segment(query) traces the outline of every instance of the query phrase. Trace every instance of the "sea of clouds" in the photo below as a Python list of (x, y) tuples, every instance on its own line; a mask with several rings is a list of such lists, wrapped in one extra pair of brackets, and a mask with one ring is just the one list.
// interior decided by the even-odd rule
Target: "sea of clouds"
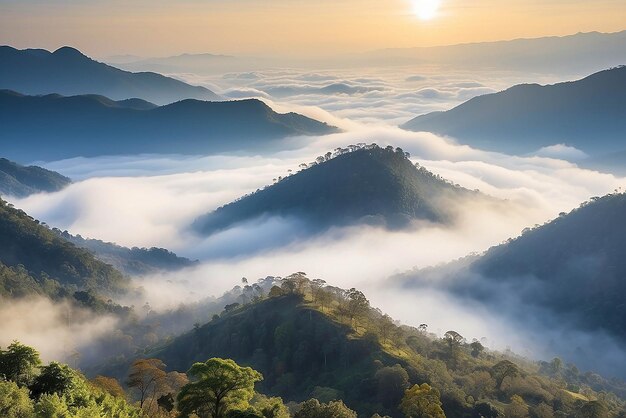
[[(492, 348), (512, 347), (523, 354), (544, 357), (558, 351), (543, 339), (529, 338), (533, 330), (517, 325), (512, 333), (510, 320), (470, 301), (459, 300), (436, 287), (412, 292), (398, 287), (388, 278), (408, 270), (437, 265), (485, 250), (519, 234), (524, 228), (545, 222), (595, 196), (605, 194), (626, 185), (626, 179), (576, 166), (577, 151), (559, 144), (527, 156), (512, 156), (479, 150), (431, 134), (408, 132), (394, 127), (420, 113), (448, 108), (476, 95), (499, 90), (532, 77), (527, 74), (450, 74), (445, 76), (432, 72), (394, 69), (351, 74), (347, 72), (282, 70), (204, 77), (185, 75), (186, 79), (200, 82), (231, 98), (260, 97), (279, 111), (296, 111), (342, 127), (345, 132), (328, 136), (291, 139), (301, 147), (285, 151), (257, 154), (202, 155), (198, 156), (163, 155), (81, 158), (42, 163), (45, 167), (71, 177), (75, 183), (62, 191), (8, 199), (35, 218), (72, 233), (129, 246), (164, 247), (201, 262), (198, 267), (175, 273), (166, 273), (135, 279), (146, 291), (135, 307), (147, 302), (156, 309), (164, 309), (212, 295), (219, 295), (240, 282), (241, 277), (285, 276), (298, 270), (342, 288), (357, 287), (364, 291), (373, 304), (408, 325), (429, 324), (431, 330), (440, 334), (453, 328), (468, 338), (486, 338)], [(447, 179), (469, 189), (477, 189), (498, 201), (489, 203), (479, 199), (451, 202), (458, 217), (452, 225), (418, 223), (400, 232), (373, 226), (333, 228), (322, 234), (290, 240), (303, 226), (297, 219), (263, 218), (205, 238), (190, 228), (195, 219), (243, 195), (273, 183), (275, 179), (333, 149), (358, 143), (398, 146), (411, 153), (411, 159)], [(28, 332), (9, 320), (5, 327), (28, 342)], [(57, 345), (45, 354), (54, 358), (61, 351)], [(41, 340), (36, 329), (31, 340)], [(96, 329), (111, 328), (109, 322)], [(552, 79), (544, 75), (540, 81)]]

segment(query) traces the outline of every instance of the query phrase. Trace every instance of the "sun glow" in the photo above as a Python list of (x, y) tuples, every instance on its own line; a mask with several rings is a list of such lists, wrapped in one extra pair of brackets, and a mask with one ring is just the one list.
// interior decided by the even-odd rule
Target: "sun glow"
[(429, 20), (435, 17), (439, 8), (440, 4), (440, 0), (412, 0), (412, 5), (413, 13), (418, 17), (423, 20)]

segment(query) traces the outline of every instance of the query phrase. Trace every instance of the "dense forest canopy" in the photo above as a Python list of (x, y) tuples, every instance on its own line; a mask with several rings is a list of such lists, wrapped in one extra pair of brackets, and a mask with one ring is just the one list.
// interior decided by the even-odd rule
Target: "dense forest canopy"
[(299, 172), (277, 179), (274, 184), (226, 205), (198, 219), (194, 225), (202, 234), (210, 234), (264, 216), (276, 216), (301, 220), (312, 230), (324, 229), (334, 225), (343, 225), (364, 222), (385, 225), (392, 228), (403, 227), (415, 219), (441, 223), (450, 222), (453, 216), (445, 200), (473, 196), (478, 194), (452, 184), (411, 162), (403, 149), (390, 147), (382, 148), (376, 145), (359, 144), (329, 152), (308, 164), (302, 164)]

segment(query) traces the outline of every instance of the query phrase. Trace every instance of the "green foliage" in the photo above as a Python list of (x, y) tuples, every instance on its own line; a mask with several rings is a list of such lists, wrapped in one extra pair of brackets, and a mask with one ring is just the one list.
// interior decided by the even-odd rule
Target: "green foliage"
[(446, 416), (442, 408), (439, 391), (425, 383), (420, 385), (415, 385), (406, 391), (404, 396), (399, 407), (407, 418), (445, 418)]
[(90, 395), (90, 391), (83, 377), (77, 372), (66, 365), (52, 362), (46, 366), (42, 366), (40, 374), (34, 380), (30, 387), (31, 391), (31, 396), (36, 399), (40, 398), (44, 394), (56, 394), (64, 398), (69, 407), (83, 407), (87, 405)]
[(32, 416), (33, 412), (33, 406), (29, 396), (28, 390), (24, 387), (20, 387), (14, 382), (0, 380), (0, 416), (6, 418), (28, 418)]
[(221, 207), (197, 220), (196, 227), (204, 233), (209, 234), (228, 228), (238, 223), (257, 218), (263, 215), (295, 216), (307, 222), (310, 229), (319, 230), (335, 225), (348, 224), (364, 219), (371, 223), (379, 223), (391, 228), (403, 227), (412, 220), (419, 219), (445, 223), (453, 216), (439, 199), (450, 196), (470, 196), (472, 192), (453, 185), (421, 167), (414, 166), (402, 149), (390, 147), (382, 148), (376, 145), (359, 144), (337, 149), (317, 158), (313, 163), (303, 165), (305, 169), (295, 174), (280, 179), (273, 185)]
[(378, 397), (382, 404), (387, 407), (394, 407), (399, 404), (406, 390), (409, 386), (409, 377), (407, 372), (401, 365), (397, 364), (391, 367), (384, 367), (378, 370), (375, 375), (378, 385)]
[[(258, 301), (251, 299), (192, 332), (178, 338), (151, 355), (164, 359), (171, 368), (182, 370), (198, 358), (228, 357), (243, 365), (249, 365), (263, 373), (264, 379), (259, 385), (259, 391), (291, 401), (314, 398), (323, 403), (341, 399), (364, 416), (381, 415), (400, 416), (400, 399), (408, 386), (427, 384), (438, 390), (441, 408), (448, 417), (502, 417), (506, 408), (514, 411), (518, 405), (510, 405), (515, 394), (526, 404), (526, 413), (538, 418), (574, 416), (582, 406), (573, 395), (566, 391), (570, 377), (581, 377), (571, 365), (562, 365), (558, 376), (548, 378), (538, 373), (542, 366), (507, 353), (496, 353), (467, 342), (456, 332), (451, 330), (444, 339), (428, 333), (426, 324), (418, 328), (399, 326), (379, 310), (368, 308), (359, 315), (358, 323), (347, 314), (352, 291), (331, 287), (319, 282), (303, 280), (303, 273), (298, 273), (281, 280), (277, 279), (262, 283), (265, 289), (278, 288), (280, 293)], [(625, 404), (617, 398), (593, 392), (587, 384), (580, 388), (591, 400), (602, 396), (613, 417)]]
[(254, 395), (254, 386), (255, 382), (262, 380), (262, 375), (250, 367), (241, 367), (232, 360), (226, 359), (212, 358), (203, 363), (196, 363), (189, 369), (188, 374), (193, 380), (182, 388), (178, 396), (178, 408), (184, 418), (194, 413), (202, 417), (221, 418), (230, 410), (245, 410)]
[(98, 260), (89, 252), (73, 245), (26, 214), (0, 199), (0, 296), (9, 297), (24, 296), (30, 294), (43, 294), (53, 297), (66, 296), (79, 289), (92, 289), (105, 294), (116, 294), (127, 290), (129, 280), (112, 267)]
[(0, 350), (0, 377), (14, 382), (21, 386), (26, 386), (30, 384), (36, 373), (37, 369), (41, 363), (39, 353), (33, 348), (15, 341), (8, 346), (6, 350)]
[(294, 418), (356, 418), (357, 416), (356, 412), (350, 409), (341, 401), (332, 401), (326, 404), (320, 402), (316, 399), (309, 399), (309, 400), (301, 404), (299, 410), (294, 414)]
[[(10, 418), (91, 418), (95, 417), (110, 418), (138, 418), (142, 416), (141, 411), (127, 403), (124, 396), (115, 396), (91, 384), (77, 371), (68, 366), (54, 362), (40, 368), (39, 353), (33, 348), (15, 342), (0, 356), (10, 373), (5, 377), (16, 381), (5, 381), (0, 377), (0, 416)], [(23, 384), (30, 383), (30, 392), (25, 386), (21, 387), (15, 382)], [(40, 373), (35, 376), (38, 368)]]

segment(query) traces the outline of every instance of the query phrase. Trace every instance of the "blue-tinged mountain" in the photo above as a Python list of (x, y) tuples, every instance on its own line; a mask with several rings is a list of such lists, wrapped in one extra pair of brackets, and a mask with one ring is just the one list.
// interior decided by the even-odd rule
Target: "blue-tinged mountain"
[(261, 101), (251, 100), (216, 102), (185, 100), (163, 106), (157, 106), (139, 99), (116, 101), (98, 95), (62, 96), (58, 95), (28, 96), (5, 90), (0, 92), (0, 146), (7, 157), (17, 160), (50, 160), (80, 156), (89, 157), (93, 156), (148, 153), (208, 154), (217, 152), (267, 148), (273, 143), (290, 136), (305, 135), (320, 135), (337, 132), (336, 128), (295, 113), (278, 114)]
[(421, 220), (439, 223), (449, 223), (453, 217), (450, 201), (456, 198), (474, 196), (479, 194), (451, 184), (421, 167), (416, 167), (401, 149), (385, 148), (372, 145), (359, 148), (337, 150), (334, 157), (329, 153), (312, 164), (306, 169), (283, 179), (272, 185), (224, 206), (198, 219), (194, 227), (203, 234), (211, 234), (244, 223), (270, 217), (277, 217), (302, 221), (314, 232), (331, 227), (361, 223), (379, 224), (392, 228), (404, 227), (414, 220)]
[(444, 267), (410, 273), (405, 278), (407, 283), (416, 286), (426, 285), (424, 278), (438, 276), (438, 282), (460, 295), (468, 296), (504, 315), (517, 305), (521, 311), (513, 314), (540, 318), (544, 324), (548, 324), (549, 318), (556, 318), (560, 327), (585, 331), (604, 332), (618, 339), (626, 348), (626, 256), (626, 194), (611, 194), (600, 198), (595, 198), (568, 214), (563, 214), (556, 219), (542, 226), (527, 230), (519, 237), (492, 248), (482, 255), (464, 260)]
[(446, 112), (436, 112), (416, 117), (402, 126), (405, 130), (426, 131), (453, 137), (462, 143), (484, 149), (517, 154), (528, 153), (550, 145), (563, 144), (577, 148), (592, 156), (626, 150), (626, 66), (602, 71), (577, 81), (543, 86), (535, 84), (515, 86), (502, 92), (477, 97)]
[(129, 285), (129, 280), (111, 266), (96, 259), (92, 253), (74, 245), (26, 214), (0, 199), (0, 297), (18, 297), (36, 294), (58, 297), (71, 295), (75, 291), (91, 290), (104, 294), (118, 294), (127, 290)]
[(24, 197), (31, 194), (41, 192), (53, 192), (58, 191), (71, 184), (71, 180), (61, 174), (36, 166), (23, 166), (3, 158), (0, 158), (0, 195), (8, 195), (18, 197)]
[(84, 55), (79, 51), (70, 47), (63, 47), (53, 52), (41, 49), (30, 49), (20, 50), (7, 46), (0, 46), (0, 89), (10, 89), (26, 94), (46, 94), (57, 93), (65, 95), (96, 94), (107, 96), (115, 100), (129, 99), (138, 97), (154, 103), (165, 104), (185, 99), (220, 100), (220, 96), (203, 87), (193, 86), (172, 78), (151, 72), (132, 73), (96, 61)]

